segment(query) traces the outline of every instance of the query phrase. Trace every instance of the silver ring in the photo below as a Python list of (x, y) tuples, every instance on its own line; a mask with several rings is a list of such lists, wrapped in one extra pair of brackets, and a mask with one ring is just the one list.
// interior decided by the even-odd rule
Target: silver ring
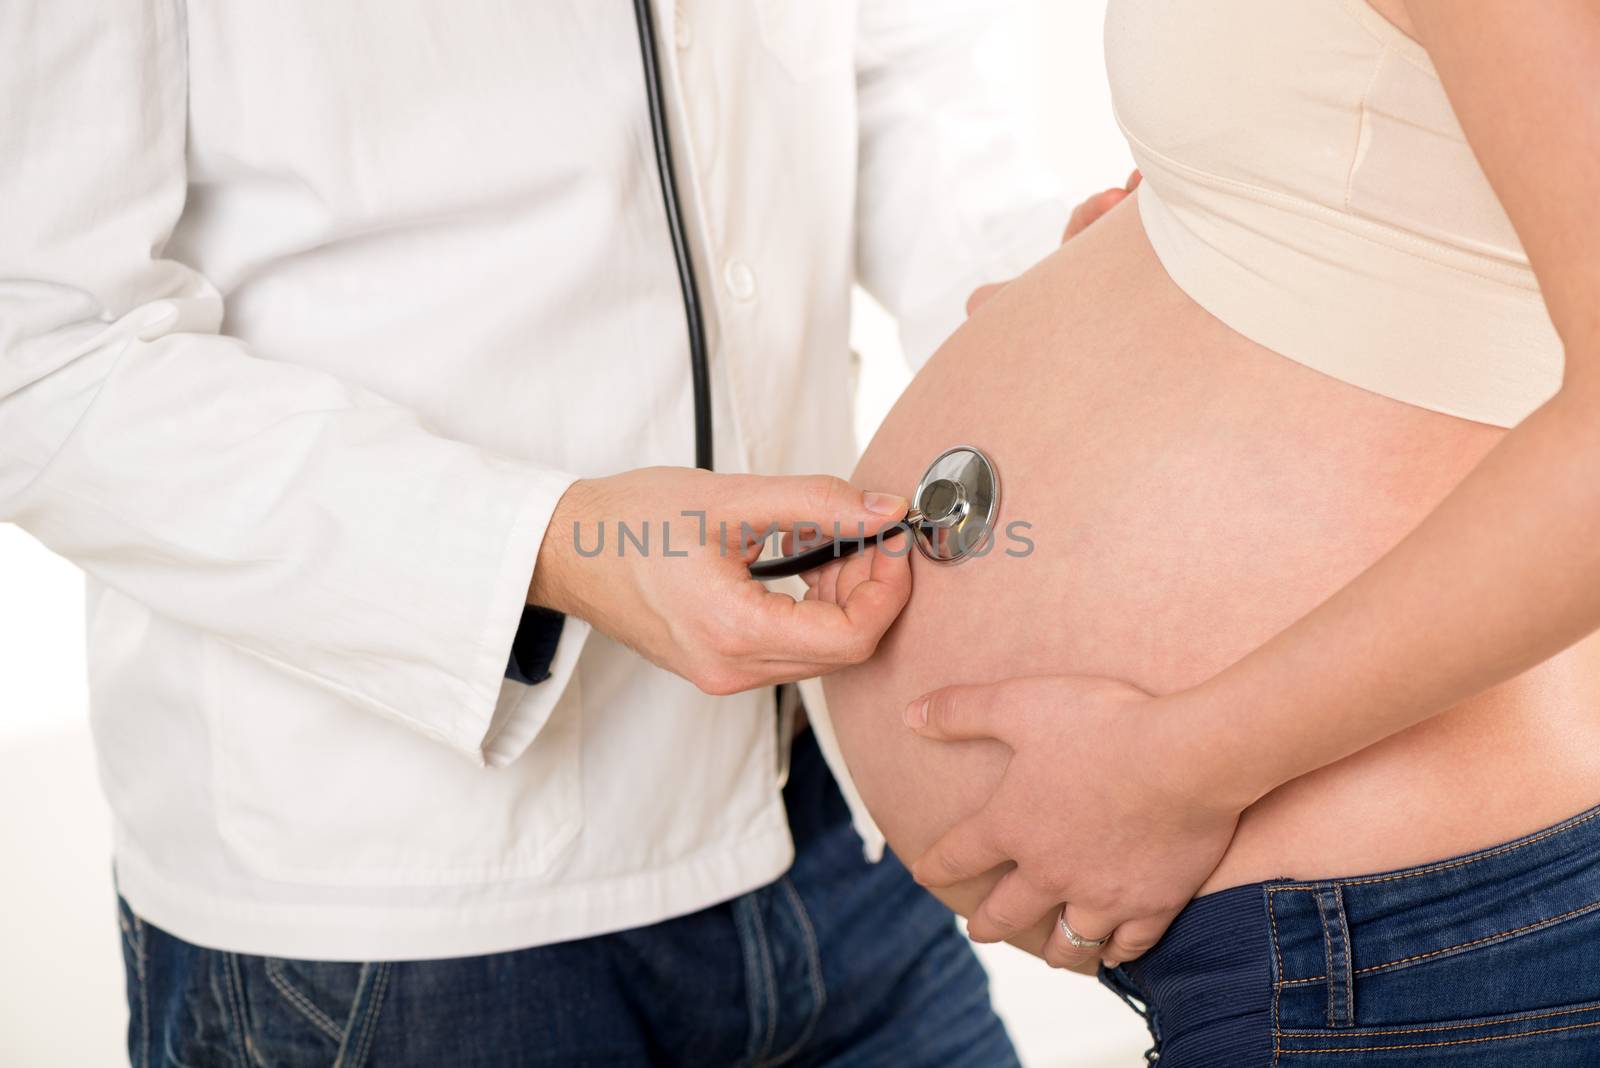
[(1086, 939), (1076, 933), (1067, 922), (1065, 915), (1065, 906), (1063, 906), (1058, 922), (1061, 930), (1072, 946), (1078, 949), (1097, 949), (1108, 943), (1110, 939), (1110, 935), (1097, 939)]

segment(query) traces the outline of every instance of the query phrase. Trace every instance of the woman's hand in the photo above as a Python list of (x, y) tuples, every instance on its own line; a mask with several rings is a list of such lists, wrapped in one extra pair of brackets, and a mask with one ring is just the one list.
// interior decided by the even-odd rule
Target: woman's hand
[(1242, 806), (1210, 795), (1187, 746), (1180, 745), (1183, 719), (1172, 698), (1156, 698), (1123, 681), (1081, 676), (1020, 677), (984, 686), (956, 686), (934, 692), (908, 705), (905, 722), (921, 735), (941, 741), (995, 738), (1014, 750), (1003, 779), (983, 810), (951, 829), (913, 865), (913, 874), (923, 886), (949, 887), (1009, 862), (1015, 863), (968, 920), (972, 939), (988, 943), (1014, 937), (1066, 903), (1065, 920), (1081, 939), (1111, 938), (1102, 949), (1073, 947), (1058, 923), (1043, 954), (1054, 967), (1078, 967), (1098, 956), (1111, 965), (1134, 959), (1149, 949), (1213, 871), (1232, 838)]
[[(1077, 206), (1072, 212), (1062, 237), (1063, 244), (1087, 228), (1134, 192), (1142, 180), (1142, 174), (1136, 169), (1130, 173), (1125, 186), (1109, 188), (1091, 196)], [(969, 317), (1010, 282), (1000, 282), (982, 285), (969, 296), (966, 309)]]

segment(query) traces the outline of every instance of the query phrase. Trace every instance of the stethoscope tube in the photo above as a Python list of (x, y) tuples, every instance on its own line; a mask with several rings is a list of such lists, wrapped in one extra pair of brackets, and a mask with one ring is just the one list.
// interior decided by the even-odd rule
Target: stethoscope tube
[(646, 93), (659, 180), (676, 262), (688, 330), (694, 410), (695, 466), (707, 470), (713, 469), (713, 428), (708, 350), (702, 309), (688, 243), (687, 230), (679, 198), (664, 107), (664, 96), (656, 48), (655, 25), (651, 0), (633, 0), (640, 43)]
[[(673, 164), (656, 43), (655, 24), (651, 0), (633, 0), (639, 38), (647, 102), (659, 181), (676, 263), (688, 331), (694, 411), (695, 467), (713, 470), (713, 432), (708, 351), (702, 311)], [(833, 541), (789, 557), (760, 562), (750, 567), (751, 576), (765, 580), (794, 576), (860, 550), (869, 539)], [(898, 531), (911, 532), (910, 517), (870, 539), (880, 543)]]
[[(970, 554), (989, 537), (998, 501), (998, 480), (989, 459), (971, 446), (957, 446), (942, 453), (924, 476), (907, 517), (870, 538), (838, 539), (787, 557), (757, 562), (748, 569), (754, 578), (768, 580), (797, 575), (859, 551), (869, 542), (877, 544), (904, 532), (923, 555), (938, 562), (954, 562)], [(656, 165), (679, 281), (688, 334), (694, 414), (695, 467), (713, 470), (714, 443), (708, 347), (704, 319), (672, 157), (651, 0), (633, 0)], [(973, 505), (977, 537), (957, 539), (954, 550), (934, 539), (941, 529), (966, 520)], [(937, 505), (924, 503), (924, 494), (943, 486)], [(950, 471), (940, 469), (947, 461), (956, 464)]]
[(960, 444), (942, 451), (926, 470), (915, 491), (906, 518), (871, 537), (839, 538), (792, 555), (758, 562), (748, 568), (754, 578), (765, 580), (797, 575), (859, 551), (870, 542), (878, 544), (902, 532), (908, 535), (914, 548), (928, 560), (947, 565), (983, 553), (990, 544), (999, 513), (1000, 479), (993, 463), (979, 448)]
[(751, 565), (749, 570), (752, 577), (764, 581), (798, 575), (838, 559), (853, 555), (870, 543), (881, 545), (884, 541), (902, 533), (915, 538), (915, 531), (923, 521), (922, 516), (914, 510), (902, 520), (869, 537), (853, 538), (842, 538), (824, 543), (792, 555), (760, 561)]

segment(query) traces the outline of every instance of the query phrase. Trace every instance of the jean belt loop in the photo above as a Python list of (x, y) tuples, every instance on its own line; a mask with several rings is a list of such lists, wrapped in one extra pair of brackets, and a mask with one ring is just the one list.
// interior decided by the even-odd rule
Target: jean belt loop
[(1313, 890), (1322, 927), (1326, 966), (1327, 998), (1327, 1027), (1355, 1027), (1353, 980), (1349, 929), (1340, 885), (1335, 883), (1318, 884)]

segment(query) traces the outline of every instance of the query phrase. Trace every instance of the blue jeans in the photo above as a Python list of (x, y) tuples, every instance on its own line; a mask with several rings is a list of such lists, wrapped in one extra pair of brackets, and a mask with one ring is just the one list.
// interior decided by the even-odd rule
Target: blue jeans
[(1600, 1064), (1600, 807), (1535, 834), (1458, 858), (1385, 874), (1305, 882), (1277, 881), (1240, 886), (1194, 900), (1152, 951), (1138, 961), (1100, 973), (1103, 981), (1146, 1017), (1162, 1068), (1347, 1068), (1479, 1068), (1590, 1068)]
[(130, 1010), (129, 1049), (133, 1068), (301, 1068), (687, 1065), (988, 1068), (1018, 1064), (1002, 1024), (990, 1006), (986, 975), (951, 917), (892, 859), (866, 864), (842, 799), (809, 733), (796, 740), (785, 798), (798, 854), (792, 870), (776, 882), (732, 901), (649, 927), (571, 942), (478, 957), (414, 962), (332, 963), (259, 957), (200, 948), (150, 925), (120, 902)]

